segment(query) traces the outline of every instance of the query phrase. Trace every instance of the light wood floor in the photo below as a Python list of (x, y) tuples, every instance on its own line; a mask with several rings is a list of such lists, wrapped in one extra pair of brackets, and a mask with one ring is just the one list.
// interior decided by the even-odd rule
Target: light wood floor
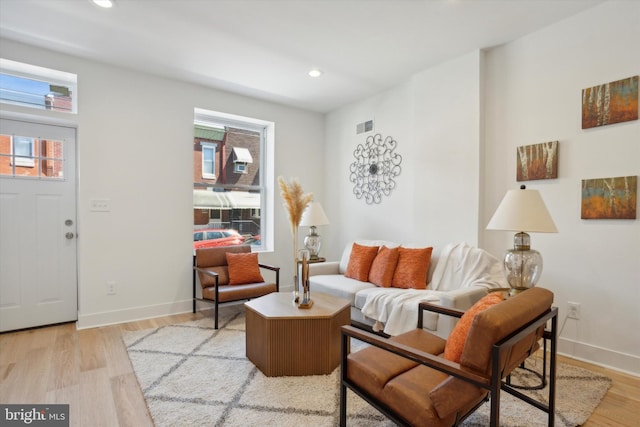
[[(170, 316), (105, 327), (77, 331), (73, 323), (9, 333), (0, 334), (0, 403), (36, 404), (69, 403), (71, 426), (153, 426), (152, 421), (147, 409), (121, 337), (122, 331), (150, 329), (168, 324), (184, 322), (201, 318), (203, 313)], [(597, 366), (561, 357), (559, 361), (590, 369), (613, 378), (613, 384), (602, 402), (584, 426), (640, 426), (640, 378), (605, 369)]]

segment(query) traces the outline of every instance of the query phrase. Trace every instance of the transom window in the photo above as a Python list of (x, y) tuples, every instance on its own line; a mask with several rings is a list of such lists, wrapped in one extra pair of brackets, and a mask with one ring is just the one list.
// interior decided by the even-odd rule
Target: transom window
[(73, 113), (77, 113), (77, 75), (69, 73), (0, 58), (0, 102), (32, 108)]

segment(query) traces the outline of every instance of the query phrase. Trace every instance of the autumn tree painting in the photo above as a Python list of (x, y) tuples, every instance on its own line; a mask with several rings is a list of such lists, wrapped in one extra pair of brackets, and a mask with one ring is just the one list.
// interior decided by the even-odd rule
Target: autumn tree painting
[(581, 219), (636, 219), (637, 189), (637, 176), (622, 177), (582, 180), (582, 196)]
[(517, 147), (517, 181), (522, 181), (557, 178), (558, 174), (558, 140), (544, 143)]
[(582, 90), (582, 128), (584, 129), (639, 119), (638, 118), (638, 90), (639, 76), (632, 77), (585, 89)]

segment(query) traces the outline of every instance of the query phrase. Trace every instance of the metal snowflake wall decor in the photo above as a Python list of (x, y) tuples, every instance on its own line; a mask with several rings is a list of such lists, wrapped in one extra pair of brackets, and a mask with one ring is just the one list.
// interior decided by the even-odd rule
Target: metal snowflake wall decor
[(400, 174), (402, 158), (400, 154), (394, 152), (398, 143), (390, 136), (383, 140), (380, 134), (375, 135), (367, 137), (365, 144), (359, 144), (353, 153), (356, 160), (350, 166), (350, 182), (355, 183), (353, 191), (358, 199), (364, 198), (367, 204), (380, 203), (383, 195), (387, 197), (396, 186), (395, 178)]

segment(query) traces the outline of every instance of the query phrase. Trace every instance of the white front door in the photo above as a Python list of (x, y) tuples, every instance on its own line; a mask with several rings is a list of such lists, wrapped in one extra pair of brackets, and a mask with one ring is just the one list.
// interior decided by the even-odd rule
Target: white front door
[(0, 119), (0, 331), (6, 331), (77, 320), (76, 210), (76, 132), (74, 128), (33, 123), (19, 120)]

